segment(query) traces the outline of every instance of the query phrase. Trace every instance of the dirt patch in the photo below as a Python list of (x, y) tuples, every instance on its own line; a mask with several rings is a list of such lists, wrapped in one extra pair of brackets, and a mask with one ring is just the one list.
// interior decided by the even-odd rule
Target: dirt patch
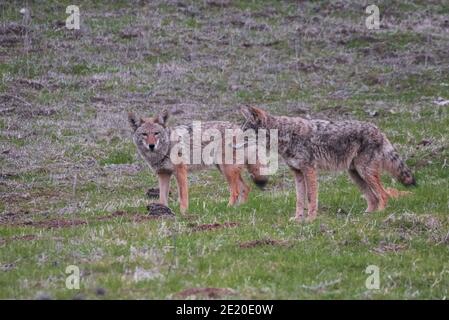
[[(130, 221), (137, 223), (139, 223), (157, 219), (167, 218), (168, 217), (173, 217), (170, 215), (149, 215), (139, 214), (135, 214), (130, 217)], [(173, 216), (174, 218), (174, 215)]]
[(8, 212), (4, 214), (0, 215), (0, 225), (7, 225), (16, 223), (16, 222), (21, 220), (26, 216), (30, 214), (30, 212), (26, 211), (19, 211), (17, 212)]
[(1, 108), (0, 111), (1, 114), (16, 114), (22, 117), (46, 116), (51, 116), (57, 113), (55, 109), (41, 107), (34, 105), (27, 101), (23, 98), (19, 96), (8, 94), (2, 94), (0, 97), (0, 105), (6, 106), (5, 108)]
[(268, 239), (262, 239), (250, 241), (239, 243), (239, 247), (242, 248), (252, 248), (262, 246), (279, 246), (286, 247), (290, 245), (287, 241), (270, 239), (266, 238)]
[(0, 44), (5, 47), (12, 47), (22, 42), (22, 37), (30, 31), (27, 27), (16, 23), (7, 23), (9, 24), (4, 24), (0, 25)]
[(31, 88), (37, 90), (41, 90), (45, 88), (45, 85), (35, 80), (27, 79), (18, 79), (16, 82), (16, 86), (22, 86), (27, 88)]
[(381, 255), (390, 252), (398, 252), (407, 249), (408, 246), (406, 244), (386, 243), (381, 243), (380, 246), (377, 247), (371, 250), (374, 252)]
[(275, 40), (271, 41), (258, 43), (248, 42), (243, 42), (242, 45), (244, 48), (257, 47), (272, 47), (281, 44), (281, 41), (277, 40)]
[(16, 224), (16, 225), (23, 226), (28, 226), (44, 228), (49, 229), (65, 228), (88, 224), (86, 220), (82, 220), (76, 219), (72, 220), (54, 219), (49, 219), (51, 220), (33, 221), (27, 221)]
[(37, 236), (32, 234), (28, 234), (30, 235), (19, 236), (15, 236), (7, 238), (0, 238), (0, 245), (15, 241), (29, 241), (37, 239)]
[(8, 24), (4, 24), (0, 25), (0, 35), (9, 35), (7, 34), (21, 35), (26, 33), (30, 31), (26, 26), (20, 24), (14, 23), (6, 23)]
[(30, 226), (40, 228), (52, 229), (74, 227), (88, 224), (89, 222), (106, 221), (117, 218), (121, 218), (126, 221), (138, 223), (165, 217), (171, 217), (175, 214), (154, 214), (132, 213), (128, 213), (124, 211), (116, 211), (108, 215), (105, 215), (90, 219), (83, 220), (79, 219), (51, 219), (36, 221), (31, 220), (30, 217), (24, 217), (22, 213), (15, 214), (13, 213), (4, 215), (0, 217), (0, 225), (21, 226)]
[(236, 294), (234, 290), (226, 288), (213, 288), (208, 287), (204, 288), (192, 288), (186, 289), (175, 294), (173, 295), (177, 298), (185, 299), (189, 297), (196, 297), (214, 299), (222, 298), (222, 297)]
[(116, 211), (112, 213), (112, 214), (99, 217), (96, 218), (97, 221), (111, 220), (112, 219), (119, 217), (127, 216), (129, 214), (123, 211)]
[(232, 3), (232, 1), (230, 0), (207, 0), (206, 3), (208, 6), (217, 7), (221, 7), (221, 8), (230, 6)]
[(352, 112), (348, 107), (340, 105), (338, 105), (334, 107), (328, 107), (320, 109), (318, 112), (313, 112), (311, 113), (312, 117), (313, 117), (325, 120), (330, 120), (341, 119), (341, 120), (353, 118), (351, 114)]
[(105, 221), (117, 218), (122, 218), (127, 220), (128, 221), (136, 222), (138, 223), (146, 221), (153, 220), (158, 218), (170, 216), (171, 215), (148, 215), (140, 213), (128, 213), (124, 211), (116, 211), (112, 213), (112, 214), (99, 217), (96, 218), (96, 221)]
[(323, 68), (315, 62), (311, 63), (310, 63), (299, 61), (296, 62), (292, 63), (288, 66), (292, 69), (299, 70), (297, 71), (311, 72), (315, 72)]
[(218, 223), (209, 224), (193, 225), (192, 227), (192, 231), (196, 232), (201, 231), (208, 231), (223, 228), (230, 228), (239, 226), (240, 224), (236, 222), (226, 222), (222, 224)]

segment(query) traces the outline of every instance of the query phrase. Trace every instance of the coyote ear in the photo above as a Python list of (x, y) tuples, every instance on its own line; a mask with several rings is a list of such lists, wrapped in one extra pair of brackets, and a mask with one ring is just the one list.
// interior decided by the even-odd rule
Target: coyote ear
[(165, 127), (167, 121), (169, 117), (169, 113), (168, 110), (163, 110), (161, 113), (154, 118), (154, 122), (159, 124)]
[(267, 117), (267, 113), (263, 110), (262, 109), (250, 106), (246, 106), (241, 109), (241, 110), (243, 114), (246, 119), (255, 122), (259, 122), (263, 123), (266, 121)]
[(130, 125), (133, 130), (134, 131), (135, 131), (142, 125), (143, 121), (142, 119), (138, 119), (134, 113), (132, 112), (128, 112), (128, 120)]
[(243, 115), (246, 120), (250, 121), (254, 121), (253, 115), (252, 114), (249, 109), (250, 107), (245, 105), (245, 106), (240, 107), (240, 111), (242, 115)]

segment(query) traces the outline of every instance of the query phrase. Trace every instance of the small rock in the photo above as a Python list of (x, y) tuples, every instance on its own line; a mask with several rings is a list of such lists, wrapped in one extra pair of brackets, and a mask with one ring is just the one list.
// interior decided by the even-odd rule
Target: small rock
[(164, 205), (157, 203), (152, 203), (147, 206), (147, 207), (149, 215), (156, 216), (164, 216), (162, 215), (174, 216), (174, 214), (172, 210), (168, 207)]
[(372, 111), (368, 111), (368, 115), (372, 117), (377, 117), (379, 114), (379, 112), (374, 110)]

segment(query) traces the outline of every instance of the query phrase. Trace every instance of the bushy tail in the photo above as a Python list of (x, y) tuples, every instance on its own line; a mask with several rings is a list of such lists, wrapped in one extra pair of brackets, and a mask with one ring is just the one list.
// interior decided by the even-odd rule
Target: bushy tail
[(385, 190), (389, 196), (390, 197), (395, 199), (412, 194), (413, 193), (409, 191), (405, 191), (397, 190), (398, 189), (387, 187), (389, 188), (385, 188)]
[(260, 174), (260, 170), (261, 164), (257, 160), (256, 164), (246, 164), (246, 167), (253, 181), (259, 188), (263, 189), (266, 185), (268, 182), (268, 176)]
[(409, 167), (408, 167), (389, 141), (385, 139), (386, 142), (384, 146), (384, 152), (383, 165), (384, 169), (388, 172), (394, 177), (401, 183), (406, 186), (416, 186), (416, 181)]

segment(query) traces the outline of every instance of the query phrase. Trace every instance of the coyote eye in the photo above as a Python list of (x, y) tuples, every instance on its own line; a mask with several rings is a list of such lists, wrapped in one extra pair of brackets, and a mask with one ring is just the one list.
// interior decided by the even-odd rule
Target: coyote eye
[(160, 132), (155, 132), (154, 134), (155, 136), (159, 135)]
[(146, 133), (141, 134), (144, 136), (142, 137), (147, 137), (149, 135)]

